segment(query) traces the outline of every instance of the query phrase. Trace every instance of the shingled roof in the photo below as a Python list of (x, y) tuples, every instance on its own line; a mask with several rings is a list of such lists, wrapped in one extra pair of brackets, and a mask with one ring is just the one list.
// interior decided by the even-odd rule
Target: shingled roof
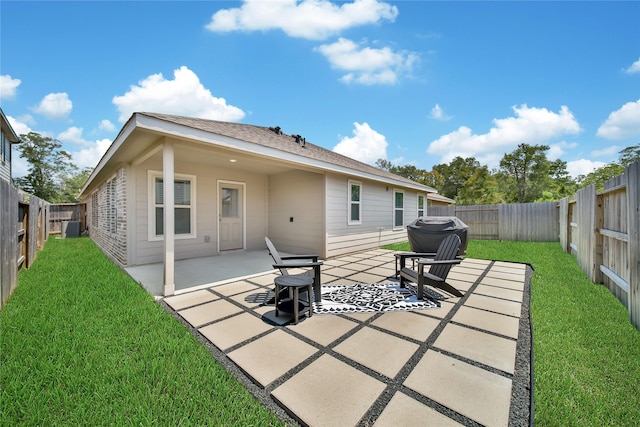
[(282, 132), (279, 127), (266, 127), (253, 125), (171, 115), (147, 112), (141, 112), (137, 114), (211, 133), (228, 137), (266, 147), (334, 165), (405, 183), (414, 186), (418, 185), (425, 187), (426, 191), (437, 191), (432, 188), (400, 176), (334, 152), (306, 141), (299, 135), (289, 135)]

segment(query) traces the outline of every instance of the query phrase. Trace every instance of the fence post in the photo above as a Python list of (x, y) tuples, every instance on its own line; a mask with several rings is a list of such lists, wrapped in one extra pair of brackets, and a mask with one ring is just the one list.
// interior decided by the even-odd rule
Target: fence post
[(627, 220), (628, 226), (627, 231), (629, 240), (627, 245), (629, 260), (629, 286), (628, 303), (630, 322), (635, 325), (638, 330), (640, 330), (640, 160), (628, 166), (626, 170), (627, 182), (627, 205), (628, 211)]
[(594, 215), (593, 244), (593, 261), (594, 265), (593, 274), (593, 283), (603, 283), (602, 273), (599, 266), (603, 264), (603, 235), (599, 232), (604, 226), (604, 195), (596, 195), (594, 206), (595, 210)]

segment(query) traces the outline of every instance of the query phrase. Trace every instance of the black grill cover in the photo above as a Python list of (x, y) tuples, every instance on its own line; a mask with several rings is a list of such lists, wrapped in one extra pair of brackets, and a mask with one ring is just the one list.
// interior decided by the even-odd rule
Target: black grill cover
[(436, 252), (441, 242), (448, 236), (453, 233), (457, 234), (461, 240), (459, 255), (465, 254), (468, 243), (468, 226), (457, 217), (421, 217), (409, 224), (407, 228), (408, 239), (413, 252), (432, 253)]

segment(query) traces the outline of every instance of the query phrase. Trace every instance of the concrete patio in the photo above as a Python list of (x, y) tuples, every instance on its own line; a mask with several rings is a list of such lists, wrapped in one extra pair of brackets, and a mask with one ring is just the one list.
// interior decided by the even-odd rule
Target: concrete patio
[[(179, 319), (207, 346), (214, 357), (231, 371), (263, 404), (271, 409), (285, 422), (313, 426), (485, 425), (490, 426), (529, 425), (531, 405), (531, 345), (529, 309), (529, 284), (531, 269), (527, 265), (485, 260), (467, 259), (453, 268), (448, 281), (465, 295), (461, 298), (449, 298), (434, 309), (343, 314), (315, 314), (294, 326), (286, 315), (275, 317), (274, 305), (265, 305), (272, 295), (275, 271), (251, 272), (242, 279), (228, 279), (181, 290), (180, 294), (162, 299), (163, 305)], [(374, 250), (325, 261), (322, 270), (322, 285), (394, 282), (394, 251)]]

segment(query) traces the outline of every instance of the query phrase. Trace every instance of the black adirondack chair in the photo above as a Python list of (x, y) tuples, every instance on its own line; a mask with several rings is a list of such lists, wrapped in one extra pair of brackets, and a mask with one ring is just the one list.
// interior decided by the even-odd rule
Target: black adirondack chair
[(293, 275), (304, 276), (313, 278), (313, 287), (315, 300), (320, 302), (321, 296), (320, 288), (321, 284), (321, 278), (320, 267), (323, 263), (318, 261), (319, 255), (297, 255), (281, 256), (269, 238), (265, 236), (265, 241), (270, 254), (274, 261), (273, 267), (279, 270), (283, 276), (291, 275), (288, 269), (299, 268), (305, 268), (308, 270), (303, 273)]
[[(454, 287), (445, 281), (453, 265), (460, 264), (463, 260), (457, 257), (461, 243), (460, 239), (457, 235), (453, 234), (444, 239), (438, 248), (433, 259), (418, 258), (413, 265), (417, 264), (417, 269), (405, 267), (405, 260), (408, 254), (396, 254), (401, 261), (401, 267), (399, 271), (400, 281), (401, 287), (405, 287), (407, 281), (412, 282), (417, 284), (418, 291), (417, 295), (418, 299), (424, 299), (424, 286), (426, 285), (438, 288), (458, 297), (462, 297), (464, 295)], [(414, 257), (419, 256), (424, 256), (429, 254), (415, 254)], [(425, 272), (425, 266), (430, 266), (429, 270)]]

